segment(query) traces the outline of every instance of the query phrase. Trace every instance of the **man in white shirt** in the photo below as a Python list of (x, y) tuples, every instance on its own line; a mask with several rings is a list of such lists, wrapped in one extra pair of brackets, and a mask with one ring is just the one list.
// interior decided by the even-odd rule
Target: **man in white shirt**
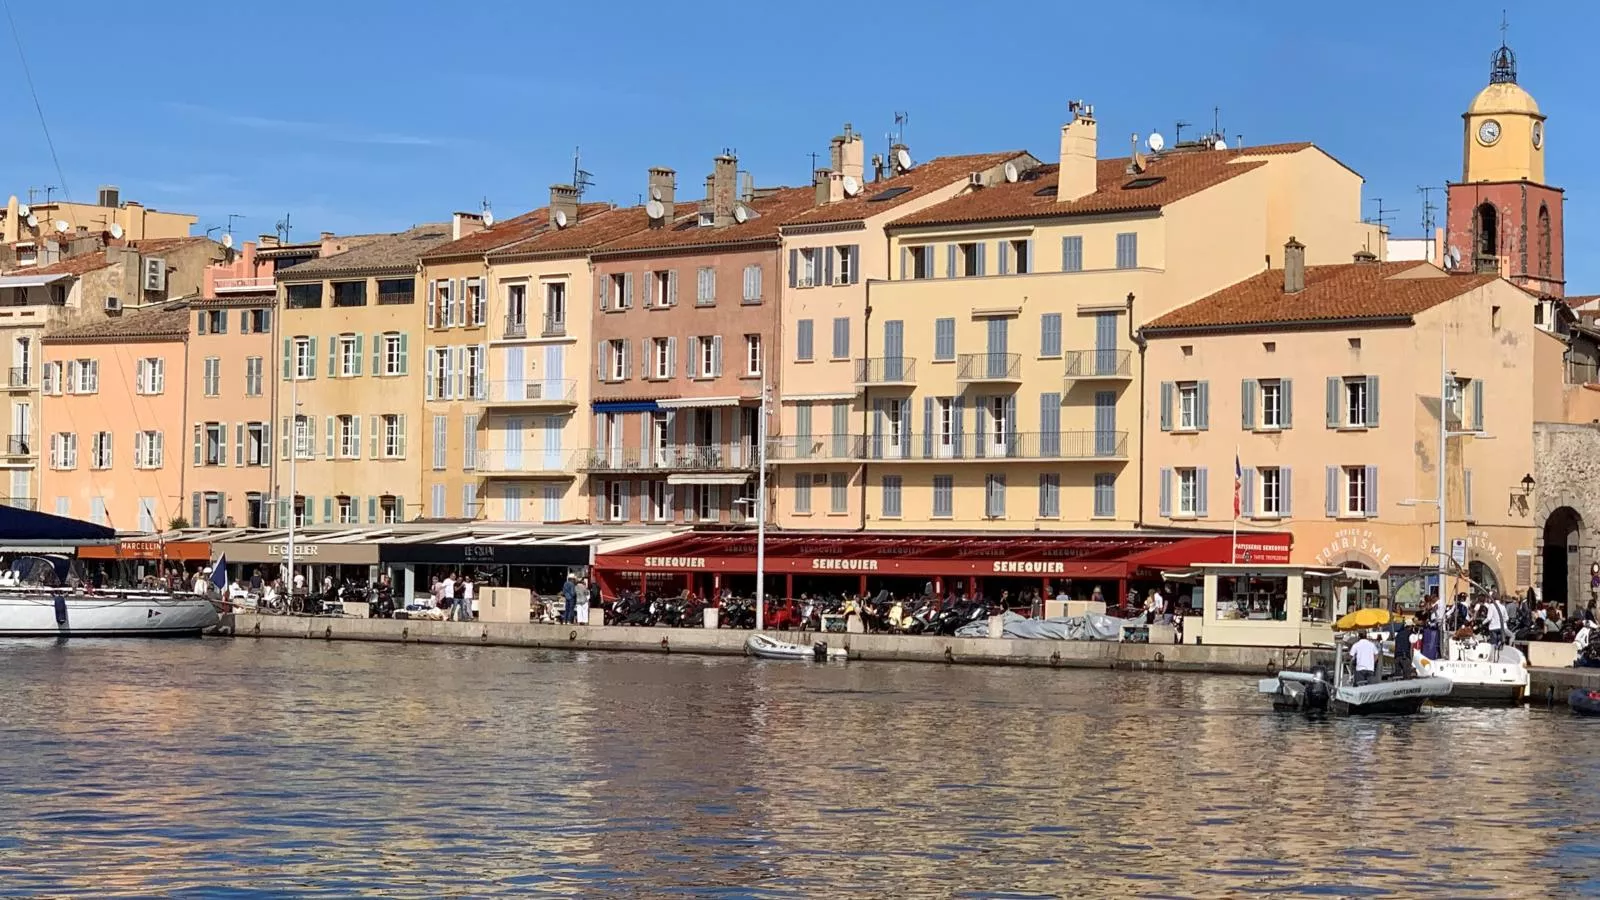
[(475, 591), (475, 582), (470, 575), (463, 575), (462, 579), (463, 587), (463, 598), (464, 606), (462, 610), (465, 621), (472, 621), (476, 610), (474, 605)]
[(1167, 614), (1167, 602), (1160, 588), (1158, 588), (1153, 592), (1152, 603), (1153, 621), (1163, 624), (1170, 624), (1170, 620)]
[(1354, 676), (1354, 684), (1358, 686), (1377, 682), (1377, 674), (1376, 670), (1378, 654), (1377, 645), (1364, 634), (1350, 647), (1349, 656), (1353, 660)]
[(448, 572), (440, 585), (440, 600), (447, 612), (447, 618), (453, 619), (456, 611), (455, 596), (455, 588), (456, 580), (453, 572)]
[(1497, 649), (1502, 646), (1506, 637), (1507, 611), (1502, 599), (1496, 596), (1486, 603), (1485, 612), (1485, 622), (1492, 644)]

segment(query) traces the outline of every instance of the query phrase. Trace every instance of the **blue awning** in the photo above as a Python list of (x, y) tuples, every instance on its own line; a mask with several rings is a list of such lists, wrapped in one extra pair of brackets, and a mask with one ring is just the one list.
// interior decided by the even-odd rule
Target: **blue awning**
[(640, 401), (621, 401), (593, 402), (592, 407), (593, 412), (601, 413), (653, 412), (658, 410), (658, 403), (653, 400), (644, 400)]
[(75, 519), (9, 506), (0, 506), (0, 544), (12, 546), (42, 547), (116, 543), (115, 529)]

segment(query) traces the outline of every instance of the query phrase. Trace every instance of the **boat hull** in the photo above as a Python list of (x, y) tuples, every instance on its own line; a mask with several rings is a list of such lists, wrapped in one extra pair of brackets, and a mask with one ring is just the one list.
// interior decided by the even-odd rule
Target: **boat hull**
[[(756, 632), (746, 639), (745, 647), (746, 653), (757, 658), (773, 660), (812, 660), (817, 658), (815, 648), (776, 640)], [(823, 644), (825, 659), (847, 659), (847, 651), (841, 648), (828, 648)]]
[(1594, 696), (1590, 690), (1579, 688), (1570, 691), (1568, 697), (1569, 707), (1573, 713), (1583, 716), (1600, 716), (1600, 696)]
[(43, 592), (9, 592), (0, 595), (0, 637), (158, 637), (198, 635), (221, 620), (216, 607), (205, 597), (140, 593), (72, 594), (55, 595)]
[(1456, 650), (1456, 658), (1437, 660), (1420, 659), (1418, 669), (1422, 674), (1450, 679), (1453, 690), (1440, 702), (1476, 704), (1514, 704), (1522, 702), (1526, 697), (1531, 681), (1523, 656), (1516, 648), (1506, 647), (1497, 651), (1485, 644)]
[[(1340, 716), (1365, 715), (1403, 715), (1418, 713), (1426, 702), (1450, 695), (1453, 684), (1445, 678), (1423, 677), (1408, 679), (1397, 679), (1358, 686), (1350, 685), (1329, 688), (1327, 711)], [(1259, 693), (1269, 695), (1275, 710), (1317, 712), (1306, 700), (1306, 682), (1304, 673), (1280, 672), (1277, 678), (1263, 679), (1259, 684)]]

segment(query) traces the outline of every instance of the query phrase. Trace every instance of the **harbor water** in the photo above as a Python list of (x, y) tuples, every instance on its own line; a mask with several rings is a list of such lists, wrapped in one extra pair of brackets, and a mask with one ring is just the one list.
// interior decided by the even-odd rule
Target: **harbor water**
[(0, 895), (239, 897), (655, 896), (796, 897), (1582, 896), (1600, 893), (1600, 723), (1536, 709), (1442, 709), (1414, 719), (1310, 721), (1266, 712), (1250, 677), (868, 663), (768, 663), (729, 658), (284, 640), (0, 642)]

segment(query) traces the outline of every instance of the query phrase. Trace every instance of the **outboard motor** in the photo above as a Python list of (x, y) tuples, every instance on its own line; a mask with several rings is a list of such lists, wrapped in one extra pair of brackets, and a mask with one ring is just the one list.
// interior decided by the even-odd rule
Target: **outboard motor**
[(826, 642), (820, 641), (813, 644), (813, 652), (814, 660), (820, 662), (826, 662), (828, 654), (828, 646)]
[(1306, 684), (1303, 697), (1303, 709), (1307, 711), (1326, 711), (1331, 697), (1329, 672), (1322, 666), (1314, 666), (1311, 671), (1317, 680)]

